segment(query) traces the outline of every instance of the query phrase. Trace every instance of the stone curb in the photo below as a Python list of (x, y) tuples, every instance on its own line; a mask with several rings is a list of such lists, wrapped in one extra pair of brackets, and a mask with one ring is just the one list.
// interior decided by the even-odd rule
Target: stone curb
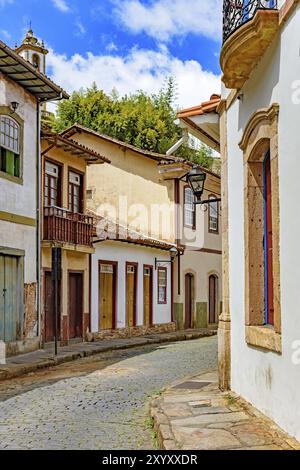
[[(149, 345), (186, 341), (188, 341), (217, 335), (216, 331), (207, 331), (205, 332), (197, 332), (179, 333), (173, 336), (172, 333), (161, 336), (152, 334), (147, 337), (136, 337), (141, 341), (132, 341), (127, 343), (111, 345), (109, 346), (99, 345), (93, 349), (90, 348), (82, 351), (69, 352), (60, 357), (46, 358), (32, 364), (25, 364), (9, 366), (0, 366), (0, 381), (3, 381), (23, 376), (36, 371), (42, 370), (80, 359), (90, 357), (117, 350), (126, 350)], [(101, 342), (104, 343), (105, 339)]]
[[(162, 390), (162, 396), (158, 396), (153, 399), (150, 404), (150, 415), (153, 421), (153, 427), (160, 450), (174, 451), (175, 450), (181, 450), (181, 446), (176, 440), (172, 431), (172, 427), (169, 419), (164, 412), (162, 404), (163, 396), (165, 395), (175, 386), (186, 381), (191, 380), (200, 375), (193, 375), (175, 382), (168, 387)], [(241, 397), (231, 391), (227, 393), (236, 399), (236, 405), (251, 416), (255, 417), (269, 424), (269, 428), (273, 430), (275, 435), (282, 440), (283, 444), (285, 443), (288, 449), (298, 451), (300, 450), (300, 444), (296, 439), (289, 436), (282, 430), (269, 418), (262, 413)], [(212, 371), (203, 371), (203, 375)], [(224, 394), (224, 391), (219, 393)]]

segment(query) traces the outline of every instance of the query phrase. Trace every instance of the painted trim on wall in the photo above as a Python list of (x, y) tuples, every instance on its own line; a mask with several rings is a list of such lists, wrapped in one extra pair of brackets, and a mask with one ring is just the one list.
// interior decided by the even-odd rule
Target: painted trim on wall
[(100, 283), (101, 269), (101, 265), (112, 265), (114, 268), (114, 297), (113, 301), (114, 303), (112, 315), (112, 330), (116, 329), (117, 322), (118, 316), (118, 297), (119, 275), (119, 261), (113, 261), (100, 259), (98, 262), (98, 327), (99, 331), (105, 331), (101, 327), (100, 323), (101, 315), (100, 305), (101, 295)]
[(23, 250), (16, 249), (12, 248), (4, 247), (0, 246), (0, 254), (10, 256), (25, 257), (25, 251)]
[(210, 254), (213, 254), (222, 255), (222, 251), (221, 250), (217, 250), (211, 249), (203, 248), (199, 250), (196, 251)]
[[(157, 272), (157, 301), (158, 305), (164, 305), (168, 304), (168, 269), (165, 267), (158, 267)], [(159, 272), (161, 271), (165, 272), (166, 276), (166, 285), (165, 289), (166, 289), (165, 299), (164, 301), (160, 301), (159, 298)]]
[(150, 269), (151, 271), (151, 301), (150, 322), (150, 326), (154, 326), (154, 291), (153, 293), (154, 287), (154, 266), (149, 264), (143, 264), (143, 306), (144, 310), (143, 315), (143, 323), (144, 327), (146, 325), (145, 316), (145, 300), (144, 296), (145, 290), (145, 269)]
[(139, 264), (136, 262), (130, 262), (126, 261), (125, 266), (125, 286), (126, 306), (126, 327), (129, 327), (128, 322), (129, 324), (129, 321), (127, 309), (127, 289), (128, 285), (127, 270), (128, 267), (133, 266), (135, 269), (134, 277), (135, 275), (134, 284), (134, 290), (135, 288), (134, 296), (135, 294), (134, 303), (134, 327), (137, 326), (137, 319), (138, 307), (137, 309), (138, 301), (138, 295), (139, 281), (138, 277), (139, 271)]
[(36, 227), (37, 224), (36, 219), (31, 218), (11, 213), (2, 211), (0, 211), (0, 220), (16, 224), (34, 227)]

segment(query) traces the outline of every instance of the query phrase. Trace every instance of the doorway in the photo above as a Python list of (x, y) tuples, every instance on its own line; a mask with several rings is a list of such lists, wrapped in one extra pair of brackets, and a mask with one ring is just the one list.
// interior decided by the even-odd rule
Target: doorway
[[(45, 281), (44, 282), (44, 342), (46, 343), (53, 342), (55, 338), (55, 303), (54, 284), (52, 278), (52, 271), (45, 271), (44, 276)], [(58, 294), (58, 303), (59, 307), (58, 314), (58, 339), (60, 339), (60, 310), (61, 312), (60, 305), (61, 292), (60, 287), (60, 283), (59, 281)]]
[(83, 272), (69, 272), (69, 339), (82, 338), (83, 307)]
[(137, 296), (137, 277), (138, 265), (135, 263), (126, 263), (126, 327), (132, 327), (136, 326), (136, 318)]
[(194, 277), (192, 274), (188, 273), (185, 277), (185, 329), (189, 329), (193, 328), (193, 285)]
[(7, 342), (12, 342), (21, 339), (23, 323), (22, 318), (22, 304), (23, 290), (20, 267), (21, 257), (0, 254), (0, 340)]
[(218, 322), (217, 307), (217, 303), (218, 293), (217, 295), (218, 287), (218, 280), (217, 276), (213, 275), (212, 274), (209, 278), (209, 324), (217, 324)]
[(153, 323), (153, 268), (154, 267), (145, 265), (144, 268), (144, 272), (143, 276), (144, 280), (144, 325), (147, 326), (151, 326)]
[(115, 328), (117, 289), (117, 262), (110, 262), (104, 261), (99, 263), (99, 276), (100, 280), (99, 285), (99, 320), (100, 324), (99, 326), (100, 330), (109, 330)]

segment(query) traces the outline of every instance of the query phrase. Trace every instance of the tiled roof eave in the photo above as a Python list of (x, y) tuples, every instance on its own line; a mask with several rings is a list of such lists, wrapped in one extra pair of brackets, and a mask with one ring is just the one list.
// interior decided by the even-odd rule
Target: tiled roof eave
[(70, 97), (64, 90), (59, 87), (47, 77), (38, 71), (27, 61), (1, 41), (0, 42), (0, 72), (5, 76), (12, 80), (33, 95), (40, 101), (55, 99), (66, 99)]

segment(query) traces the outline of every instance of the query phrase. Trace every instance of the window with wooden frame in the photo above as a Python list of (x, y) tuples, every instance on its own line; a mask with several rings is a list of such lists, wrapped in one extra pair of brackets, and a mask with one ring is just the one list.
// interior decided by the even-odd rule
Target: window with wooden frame
[(213, 233), (218, 234), (219, 232), (219, 205), (218, 201), (215, 201), (216, 197), (216, 196), (212, 195), (208, 197), (210, 198), (209, 199), (209, 200), (213, 201), (208, 204), (209, 208), (208, 210), (209, 226), (209, 233)]
[(196, 211), (195, 198), (193, 192), (190, 187), (186, 186), (184, 189), (184, 225), (193, 229), (197, 228), (196, 227)]
[(45, 165), (44, 188), (44, 207), (59, 207), (61, 202), (60, 200), (61, 190), (61, 184), (60, 177), (61, 171), (60, 166), (50, 162), (46, 160)]
[(0, 115), (0, 171), (14, 177), (20, 178), (21, 176), (20, 154), (21, 142), (21, 130), (20, 126), (14, 119), (7, 115)]
[(160, 267), (159, 269), (158, 267), (158, 303), (161, 304), (166, 304), (167, 302), (167, 268)]
[(73, 212), (74, 213), (80, 213), (83, 211), (82, 208), (82, 175), (79, 174), (73, 171), (69, 171), (69, 210)]

